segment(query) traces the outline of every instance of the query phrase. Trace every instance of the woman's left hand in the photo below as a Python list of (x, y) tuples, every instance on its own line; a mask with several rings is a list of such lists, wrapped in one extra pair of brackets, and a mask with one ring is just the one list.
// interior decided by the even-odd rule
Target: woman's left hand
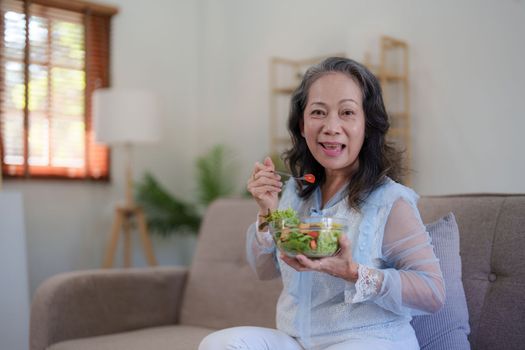
[(356, 282), (358, 277), (358, 264), (353, 261), (349, 239), (344, 234), (339, 238), (339, 242), (341, 250), (337, 255), (330, 257), (317, 259), (313, 260), (303, 255), (298, 255), (294, 258), (281, 254), (281, 259), (297, 271), (315, 271), (327, 273), (333, 276), (341, 278), (351, 282)]

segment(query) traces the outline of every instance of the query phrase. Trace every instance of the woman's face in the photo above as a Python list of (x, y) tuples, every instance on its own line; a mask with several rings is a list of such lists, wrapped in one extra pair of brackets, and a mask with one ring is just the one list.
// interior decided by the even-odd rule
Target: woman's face
[(307, 145), (314, 158), (325, 168), (328, 177), (332, 174), (339, 173), (346, 175), (353, 173), (359, 167), (358, 156), (364, 142), (365, 128), (365, 117), (362, 104), (363, 100), (362, 92), (358, 84), (346, 74), (336, 72), (323, 75), (314, 82), (309, 89), (306, 107), (304, 111), (303, 122), (301, 129), (301, 134), (306, 140)]

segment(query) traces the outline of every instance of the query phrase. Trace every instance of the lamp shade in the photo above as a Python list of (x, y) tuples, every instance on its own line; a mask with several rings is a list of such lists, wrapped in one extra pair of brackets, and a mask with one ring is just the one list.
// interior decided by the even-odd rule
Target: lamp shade
[(108, 144), (145, 143), (157, 142), (160, 138), (160, 119), (157, 99), (153, 93), (143, 90), (106, 88), (108, 89), (97, 89), (93, 94), (93, 107), (95, 138), (99, 142)]

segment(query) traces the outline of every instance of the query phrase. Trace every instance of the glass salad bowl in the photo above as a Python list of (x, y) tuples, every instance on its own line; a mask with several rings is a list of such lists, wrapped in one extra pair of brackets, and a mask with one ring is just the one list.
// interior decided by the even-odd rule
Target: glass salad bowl
[(347, 233), (348, 227), (348, 223), (346, 219), (335, 217), (303, 217), (299, 220), (292, 220), (285, 218), (273, 221), (269, 225), (270, 232), (278, 248), (285, 254), (291, 257), (302, 254), (310, 258), (319, 258), (332, 256), (338, 253), (340, 249), (339, 244), (339, 237)]

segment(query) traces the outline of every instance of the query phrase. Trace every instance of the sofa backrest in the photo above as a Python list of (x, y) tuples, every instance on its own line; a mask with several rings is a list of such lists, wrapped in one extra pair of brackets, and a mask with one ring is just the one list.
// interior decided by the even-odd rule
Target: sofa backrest
[[(429, 223), (452, 211), (456, 217), (460, 232), (460, 241), (463, 270), (463, 281), (468, 305), (472, 333), (470, 339), (473, 349), (510, 349), (525, 344), (525, 299), (523, 291), (525, 286), (525, 195), (468, 195), (456, 196), (422, 197), (419, 204), (423, 222)], [(256, 217), (257, 207), (251, 199), (221, 199), (210, 206), (201, 227), (199, 239), (190, 272), (181, 313), (180, 323), (219, 329), (232, 326), (249, 325), (275, 327), (275, 306), (282, 286), (279, 280), (259, 281), (246, 262), (245, 254), (246, 230)]]
[(181, 312), (180, 320), (182, 324), (194, 325), (217, 329), (234, 326), (247, 325), (270, 327), (275, 327), (275, 306), (282, 287), (281, 280), (277, 279), (270, 281), (259, 281), (247, 262), (245, 256), (246, 232), (249, 225), (255, 221), (258, 210), (254, 201), (246, 199), (222, 199), (213, 203), (208, 209), (200, 229), (197, 246), (194, 256), (189, 275)]
[(450, 212), (454, 212), (460, 233), (460, 252), (462, 260), (462, 278), (468, 305), (471, 330), (470, 341), (473, 349), (516, 349), (525, 347), (525, 299), (523, 290), (525, 289), (525, 195), (480, 195), (422, 197), (419, 204), (421, 215), (425, 223), (431, 222)]

